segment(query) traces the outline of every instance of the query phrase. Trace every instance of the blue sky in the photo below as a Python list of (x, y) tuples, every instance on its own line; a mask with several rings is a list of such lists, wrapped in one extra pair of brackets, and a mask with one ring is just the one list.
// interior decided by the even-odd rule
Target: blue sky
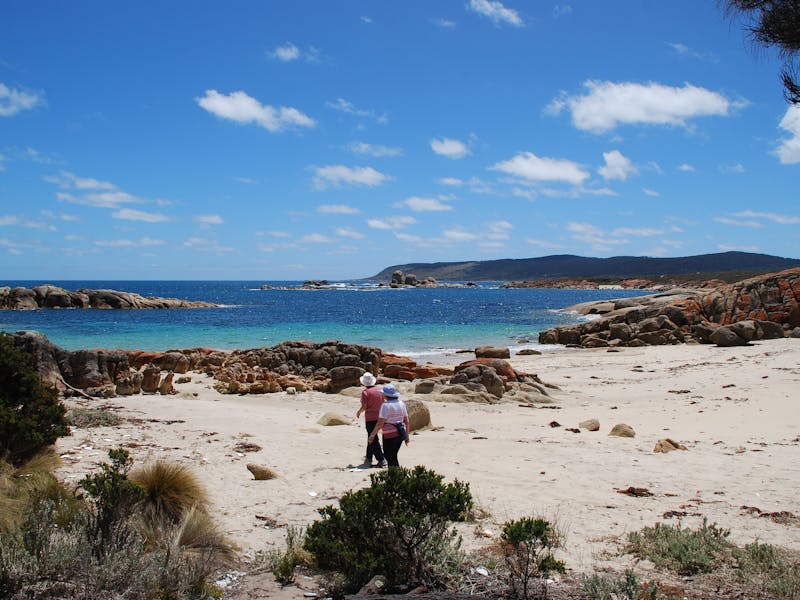
[(0, 279), (339, 279), (367, 277), (392, 264), (545, 256), (550, 254), (679, 256), (736, 250), (800, 258), (800, 108), (785, 104), (779, 79), (780, 61), (774, 51), (755, 48), (713, 0), (417, 1), (207, 1), (129, 2), (8, 0), (0, 8)]

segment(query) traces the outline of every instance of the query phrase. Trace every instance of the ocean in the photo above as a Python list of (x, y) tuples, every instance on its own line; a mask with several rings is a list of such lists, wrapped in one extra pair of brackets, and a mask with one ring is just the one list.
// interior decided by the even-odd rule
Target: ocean
[[(580, 302), (643, 295), (644, 291), (622, 290), (506, 289), (490, 282), (463, 288), (389, 288), (363, 282), (335, 282), (323, 289), (297, 289), (302, 282), (291, 281), (5, 281), (1, 285), (32, 287), (46, 282), (72, 291), (82, 288), (118, 290), (153, 296), (209, 301), (218, 304), (219, 308), (154, 310), (45, 309), (28, 311), (0, 311), (0, 331), (37, 330), (64, 349), (117, 348), (159, 351), (178, 348), (207, 347), (218, 349), (241, 349), (270, 346), (289, 340), (327, 341), (336, 340), (378, 347), (385, 351), (405, 355), (422, 362), (453, 354), (458, 350), (490, 345), (543, 349), (537, 342), (539, 332), (557, 325), (575, 323), (585, 318), (557, 310)], [(260, 289), (264, 283), (273, 289)]]

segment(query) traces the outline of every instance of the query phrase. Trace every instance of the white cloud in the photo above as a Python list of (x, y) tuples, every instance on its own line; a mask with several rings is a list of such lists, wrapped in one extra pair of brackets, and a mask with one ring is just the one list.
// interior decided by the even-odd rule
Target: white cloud
[(162, 222), (166, 222), (171, 220), (169, 217), (160, 213), (153, 213), (127, 208), (123, 208), (112, 213), (112, 217), (116, 219), (127, 220), (142, 221), (151, 223)]
[(573, 10), (571, 5), (566, 3), (559, 3), (554, 6), (552, 11), (553, 17), (556, 18), (566, 15), (571, 14)]
[(254, 179), (255, 178), (243, 177), (234, 177), (234, 180), (240, 183), (249, 185), (253, 185), (258, 183), (258, 180)]
[(398, 147), (392, 147), (380, 145), (375, 145), (363, 142), (353, 142), (346, 147), (353, 153), (367, 155), (375, 157), (390, 157), (401, 156), (403, 153), (403, 149)]
[(589, 91), (583, 96), (561, 96), (550, 103), (545, 112), (558, 115), (565, 107), (571, 111), (573, 125), (579, 129), (596, 133), (604, 133), (624, 124), (646, 124), (680, 126), (687, 127), (688, 120), (704, 116), (727, 116), (737, 106), (722, 95), (687, 83), (681, 88), (654, 83), (642, 84), (630, 82), (619, 83), (588, 80), (583, 85)]
[(459, 187), (464, 184), (463, 180), (453, 177), (443, 177), (445, 178), (438, 178), (437, 182), (443, 185), (455, 187)]
[(460, 228), (452, 228), (454, 229), (445, 230), (442, 235), (444, 239), (448, 241), (461, 242), (475, 241), (480, 238), (478, 235), (473, 233), (467, 232)]
[(385, 113), (379, 115), (374, 110), (357, 108), (354, 104), (347, 100), (340, 97), (334, 102), (326, 102), (326, 106), (335, 110), (359, 117), (369, 118), (374, 120), (381, 124), (385, 124), (388, 123), (388, 118)]
[(769, 212), (760, 212), (748, 210), (735, 213), (733, 216), (745, 218), (760, 218), (769, 220), (778, 224), (787, 225), (795, 225), (800, 224), (800, 217), (783, 215)]
[(696, 170), (694, 166), (687, 163), (683, 163), (677, 167), (679, 170), (685, 172), (695, 172)]
[(777, 155), (781, 164), (793, 164), (800, 163), (800, 105), (793, 105), (788, 108), (779, 125), (783, 129), (789, 133), (791, 137), (782, 140), (775, 152)]
[(317, 208), (317, 212), (328, 214), (344, 214), (346, 215), (357, 214), (361, 212), (359, 209), (352, 207), (348, 205), (340, 204), (334, 205), (321, 205)]
[(270, 58), (284, 62), (290, 62), (299, 59), (301, 54), (299, 48), (290, 42), (287, 42), (286, 44), (276, 47), (269, 55)]
[(452, 206), (446, 204), (435, 198), (430, 198), (413, 196), (408, 198), (404, 201), (401, 204), (416, 212), (435, 211), (449, 211), (453, 209)]
[(715, 217), (713, 220), (720, 223), (730, 225), (743, 227), (758, 228), (763, 227), (762, 223), (754, 220), (739, 220), (733, 219), (726, 217)]
[(432, 19), (431, 18), (430, 22), (435, 25), (443, 29), (452, 30), (456, 28), (456, 23), (450, 20), (442, 18)]
[(224, 221), (221, 216), (217, 215), (199, 215), (195, 217), (194, 221), (203, 225), (218, 225), (224, 223)]
[(607, 234), (604, 230), (594, 225), (587, 223), (570, 222), (567, 226), (567, 230), (572, 234), (571, 237), (576, 240), (591, 247), (592, 250), (603, 252), (611, 250), (616, 245), (628, 243), (625, 239), (615, 239)]
[(720, 166), (720, 170), (724, 173), (730, 173), (739, 174), (747, 172), (745, 168), (741, 163), (735, 163), (737, 164), (725, 165)]
[(525, 241), (530, 244), (544, 249), (551, 250), (563, 249), (565, 247), (558, 244), (547, 240), (543, 240), (531, 238), (529, 238)]
[(314, 182), (316, 189), (323, 189), (329, 186), (339, 186), (343, 184), (360, 186), (375, 187), (381, 185), (390, 179), (388, 176), (378, 171), (371, 167), (350, 167), (343, 165), (330, 165), (328, 166), (315, 168)]
[(138, 240), (123, 239), (111, 240), (103, 240), (95, 241), (94, 245), (102, 247), (148, 247), (166, 245), (166, 242), (162, 240), (145, 237)]
[(374, 218), (367, 221), (368, 226), (375, 229), (387, 230), (394, 229), (401, 229), (414, 224), (417, 222), (415, 218), (410, 216), (393, 216), (380, 219)]
[(365, 235), (351, 228), (345, 227), (338, 227), (335, 231), (338, 236), (354, 239), (361, 239), (365, 237)]
[(760, 252), (761, 248), (757, 246), (748, 246), (732, 244), (720, 244), (716, 247), (721, 251), (726, 252), (732, 251), (747, 252)]
[(335, 241), (333, 238), (317, 233), (313, 233), (304, 235), (298, 239), (298, 243), (313, 244), (318, 244), (331, 243)]
[(516, 10), (505, 7), (500, 1), (492, 0), (470, 0), (467, 7), (474, 12), (488, 18), (498, 25), (504, 23), (519, 27), (523, 26), (524, 22)]
[(662, 235), (664, 231), (660, 229), (650, 228), (635, 228), (621, 227), (613, 230), (611, 235), (615, 237), (625, 236), (644, 237), (650, 237), (658, 235)]
[(264, 105), (241, 90), (227, 95), (221, 94), (214, 89), (205, 91), (205, 96), (195, 99), (199, 106), (218, 117), (243, 124), (255, 124), (266, 129), (271, 132), (278, 132), (288, 128), (297, 127), (312, 127), (317, 124), (314, 120), (295, 108), (282, 106), (277, 108), (269, 105)]
[(470, 154), (470, 151), (466, 144), (458, 140), (446, 138), (439, 139), (435, 138), (430, 141), (430, 145), (433, 151), (437, 154), (452, 159), (460, 159)]
[(493, 240), (504, 240), (510, 238), (510, 232), (514, 227), (509, 221), (497, 221), (489, 223), (487, 237)]
[(13, 116), (25, 110), (30, 110), (42, 104), (43, 100), (39, 94), (17, 90), (0, 83), (0, 116), (5, 117)]
[(658, 197), (660, 196), (659, 192), (656, 191), (648, 188), (642, 188), (643, 193), (649, 196), (654, 197)]
[(630, 160), (617, 150), (603, 153), (603, 157), (606, 165), (598, 169), (598, 173), (606, 180), (626, 180), (628, 176), (637, 172), (637, 169)]
[(28, 228), (52, 231), (56, 231), (57, 229), (54, 225), (41, 221), (36, 221), (19, 217), (15, 215), (6, 215), (4, 216), (0, 216), (0, 226), (18, 226)]
[(189, 237), (183, 244), (183, 246), (196, 251), (209, 252), (221, 255), (235, 251), (235, 248), (220, 245), (217, 241), (198, 237)]
[(590, 175), (576, 163), (568, 160), (543, 157), (539, 157), (530, 152), (523, 152), (508, 160), (497, 163), (490, 168), (533, 182), (554, 181), (559, 181), (575, 185), (581, 185)]
[(395, 237), (399, 240), (407, 243), (414, 244), (422, 244), (426, 241), (420, 236), (404, 233), (395, 233)]

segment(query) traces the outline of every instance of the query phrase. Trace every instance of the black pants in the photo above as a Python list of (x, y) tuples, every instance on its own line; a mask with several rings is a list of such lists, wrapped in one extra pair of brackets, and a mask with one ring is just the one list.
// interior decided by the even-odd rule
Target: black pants
[[(384, 454), (379, 440), (379, 436), (377, 434), (371, 443), (370, 443), (368, 439), (365, 456), (365, 462), (371, 462), (373, 457), (380, 463), (384, 458)], [(377, 421), (366, 421), (367, 437), (371, 434), (377, 423)]]
[(387, 460), (388, 466), (399, 466), (398, 457), (398, 453), (403, 443), (403, 439), (399, 436), (391, 438), (384, 438), (383, 441), (385, 455)]

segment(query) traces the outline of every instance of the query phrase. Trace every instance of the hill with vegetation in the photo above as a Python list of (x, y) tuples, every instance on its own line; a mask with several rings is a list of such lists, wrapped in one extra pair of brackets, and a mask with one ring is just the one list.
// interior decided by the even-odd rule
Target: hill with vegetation
[(800, 266), (800, 259), (786, 258), (763, 254), (731, 251), (720, 253), (668, 258), (625, 256), (602, 258), (585, 257), (573, 255), (554, 255), (534, 258), (455, 262), (413, 263), (390, 266), (368, 279), (384, 281), (391, 279), (392, 273), (398, 270), (407, 274), (412, 273), (419, 279), (432, 277), (439, 281), (511, 281), (545, 279), (584, 278), (652, 278), (712, 274), (725, 280), (729, 278), (720, 276), (729, 273), (737, 276), (778, 271)]

